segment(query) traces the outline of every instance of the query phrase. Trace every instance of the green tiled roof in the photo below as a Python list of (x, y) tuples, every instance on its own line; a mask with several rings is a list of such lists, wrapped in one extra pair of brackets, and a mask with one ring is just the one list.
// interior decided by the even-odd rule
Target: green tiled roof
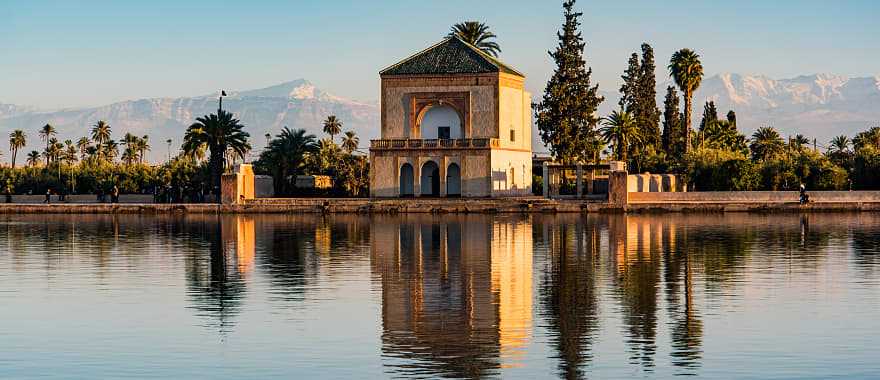
[(448, 37), (442, 41), (404, 60), (381, 71), (379, 75), (416, 75), (439, 74), (473, 74), (503, 72), (524, 77), (524, 75), (493, 57), (483, 52), (478, 48), (456, 37)]

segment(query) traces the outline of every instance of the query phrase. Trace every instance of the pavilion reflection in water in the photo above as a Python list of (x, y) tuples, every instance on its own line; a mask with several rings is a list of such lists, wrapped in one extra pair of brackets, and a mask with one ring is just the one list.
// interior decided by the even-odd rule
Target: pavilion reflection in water
[(496, 373), (503, 365), (515, 365), (529, 339), (532, 328), (532, 231), (530, 222), (518, 219), (487, 221), (464, 217), (406, 217), (388, 222), (373, 223), (371, 230), (371, 258), (373, 270), (381, 280), (382, 296), (383, 352), (393, 371), (405, 374), (429, 374), (462, 377), (476, 377)]
[(211, 256), (192, 257), (187, 270), (194, 308), (219, 324), (221, 330), (230, 329), (252, 275), (268, 276), (273, 297), (295, 303), (307, 299), (307, 283), (321, 277), (338, 275), (329, 264), (368, 258), (374, 282), (381, 291), (381, 321), (383, 364), (393, 375), (423, 375), (471, 377), (499, 374), (504, 368), (524, 366), (529, 360), (527, 348), (544, 344), (532, 341), (534, 331), (540, 331), (557, 361), (557, 373), (568, 378), (586, 377), (597, 356), (615, 358), (616, 353), (598, 351), (610, 335), (615, 340), (619, 324), (625, 361), (650, 372), (658, 361), (668, 362), (685, 373), (695, 373), (703, 358), (703, 333), (702, 311), (708, 291), (735, 291), (747, 260), (760, 260), (760, 265), (777, 266), (784, 258), (785, 264), (815, 271), (822, 256), (749, 255), (757, 247), (782, 252), (824, 246), (829, 234), (805, 221), (798, 226), (755, 220), (733, 232), (729, 227), (738, 217), (697, 217), (663, 218), (633, 215), (552, 216), (548, 215), (484, 216), (407, 216), (276, 219), (229, 216), (188, 227), (189, 233), (207, 241)]

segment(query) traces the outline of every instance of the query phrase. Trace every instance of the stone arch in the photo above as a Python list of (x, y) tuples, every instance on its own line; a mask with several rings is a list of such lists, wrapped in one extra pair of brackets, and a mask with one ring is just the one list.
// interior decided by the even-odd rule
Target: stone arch
[(424, 107), (420, 112), (417, 121), (418, 128), (421, 139), (460, 139), (464, 137), (463, 122), (463, 117), (461, 112), (453, 105), (440, 102), (435, 104)]
[(461, 196), (461, 171), (459, 165), (455, 163), (451, 163), (448, 167), (446, 173), (446, 193), (448, 197), (456, 197)]
[(470, 96), (469, 92), (418, 92), (409, 94), (409, 106), (408, 131), (407, 138), (411, 138), (415, 139), (424, 138), (420, 127), (426, 114), (433, 108), (442, 106), (449, 107), (454, 110), (458, 117), (461, 130), (461, 138), (467, 138), (470, 134)]
[(404, 163), (400, 168), (399, 181), (399, 195), (402, 197), (410, 197), (414, 195), (414, 170), (412, 165), (408, 163)]
[(433, 161), (427, 161), (422, 165), (420, 179), (420, 196), (425, 196), (440, 197), (440, 179), (439, 166)]

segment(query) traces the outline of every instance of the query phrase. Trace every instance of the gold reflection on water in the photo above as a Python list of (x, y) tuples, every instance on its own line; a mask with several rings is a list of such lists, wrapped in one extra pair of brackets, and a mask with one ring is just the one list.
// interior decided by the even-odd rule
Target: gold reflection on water
[(228, 253), (232, 249), (236, 261), (237, 271), (242, 275), (248, 275), (253, 271), (255, 258), (256, 235), (255, 230), (255, 220), (249, 216), (238, 215), (225, 220), (222, 224), (222, 236), (224, 248)]
[(500, 221), (491, 224), (465, 217), (446, 217), (440, 219), (418, 216), (408, 216), (403, 218), (373, 223), (371, 230), (371, 263), (374, 271), (382, 280), (383, 357), (405, 359), (404, 363), (392, 365), (392, 370), (410, 374), (443, 374), (456, 377), (479, 377), (495, 373), (503, 366), (519, 366), (529, 340), (532, 326), (532, 226), (528, 220)]
[(528, 343), (532, 326), (532, 236), (531, 223), (494, 223), (491, 250), (492, 274), (492, 290), (497, 296), (499, 321), (498, 325), (501, 356), (506, 363), (503, 367), (521, 366), (519, 362), (525, 355), (525, 348)]

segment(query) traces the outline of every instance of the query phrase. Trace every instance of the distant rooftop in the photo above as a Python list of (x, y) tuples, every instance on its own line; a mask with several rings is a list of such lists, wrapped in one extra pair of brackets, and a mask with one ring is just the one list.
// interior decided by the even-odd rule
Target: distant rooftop
[(456, 36), (446, 38), (442, 41), (381, 71), (379, 75), (418, 75), (441, 74), (476, 74), (502, 72), (524, 77), (521, 73)]

